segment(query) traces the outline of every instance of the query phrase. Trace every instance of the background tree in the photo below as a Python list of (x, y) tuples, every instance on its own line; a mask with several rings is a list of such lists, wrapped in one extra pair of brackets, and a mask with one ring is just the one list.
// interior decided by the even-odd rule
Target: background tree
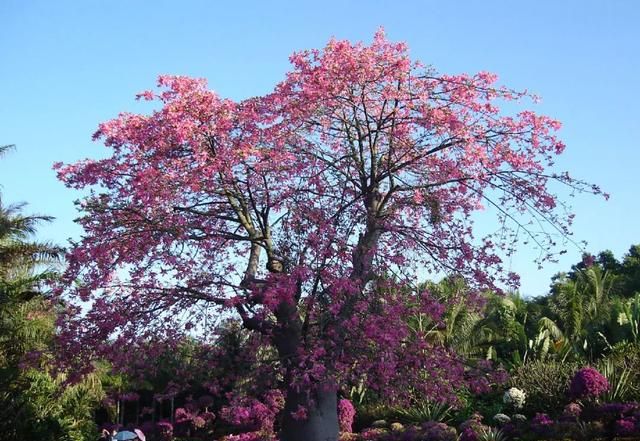
[[(5, 205), (0, 197), (0, 401), (2, 405), (0, 424), (0, 438), (8, 440), (37, 439), (46, 440), (81, 440), (95, 435), (95, 427), (93, 423), (93, 410), (103, 395), (98, 374), (91, 375), (78, 384), (70, 386), (65, 383), (66, 375), (53, 373), (48, 367), (52, 359), (53, 341), (55, 333), (56, 310), (50, 294), (50, 286), (57, 276), (63, 249), (49, 243), (33, 241), (33, 237), (39, 224), (53, 220), (48, 216), (23, 214), (24, 204)], [(10, 147), (2, 147), (0, 153), (5, 153)]]
[(629, 297), (634, 295), (640, 292), (640, 245), (634, 245), (629, 248), (629, 250), (623, 258), (621, 265), (620, 272), (621, 290)]
[[(61, 179), (70, 187), (94, 189), (79, 203), (85, 235), (70, 251), (64, 280), (71, 298), (93, 305), (87, 314), (64, 325), (67, 344), (83, 342), (67, 353), (89, 357), (113, 355), (112, 348), (162, 336), (173, 340), (183, 331), (199, 332), (221, 310), (230, 310), (277, 352), (278, 377), (286, 396), (281, 435), (284, 441), (337, 439), (336, 387), (347, 378), (363, 378), (399, 401), (407, 383), (429, 371), (436, 382), (416, 381), (425, 396), (446, 400), (461, 381), (462, 369), (448, 350), (410, 332), (403, 318), (421, 313), (437, 316), (442, 310), (426, 292), (409, 298), (399, 286), (415, 282), (417, 268), (455, 273), (476, 290), (517, 282), (516, 276), (503, 271), (500, 254), (512, 252), (517, 241), (524, 237), (540, 249), (540, 262), (552, 258), (555, 242), (569, 234), (571, 218), (547, 185), (553, 180), (578, 191), (601, 192), (597, 188), (548, 169), (565, 147), (554, 135), (561, 123), (528, 110), (517, 113), (500, 111), (500, 102), (525, 100), (528, 95), (497, 86), (493, 74), (443, 75), (410, 60), (405, 45), (390, 43), (380, 31), (370, 46), (333, 40), (323, 49), (292, 54), (292, 69), (271, 94), (238, 102), (220, 98), (206, 88), (205, 81), (182, 77), (160, 76), (160, 92), (144, 91), (139, 97), (158, 102), (161, 108), (149, 115), (125, 114), (100, 126), (95, 136), (113, 150), (109, 158), (56, 166)], [(485, 207), (496, 213), (500, 231), (478, 240), (473, 234), (472, 214)]]

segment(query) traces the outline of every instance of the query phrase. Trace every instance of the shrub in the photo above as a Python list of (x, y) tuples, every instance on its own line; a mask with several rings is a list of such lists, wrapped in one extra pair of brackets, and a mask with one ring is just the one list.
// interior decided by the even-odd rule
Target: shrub
[(617, 436), (628, 436), (633, 435), (637, 432), (635, 419), (631, 417), (620, 419), (615, 422), (614, 429), (614, 434)]
[(608, 403), (594, 409), (592, 417), (604, 422), (605, 423), (610, 423), (615, 420), (630, 417), (634, 417), (640, 413), (640, 405), (637, 403)]
[(510, 383), (515, 387), (525, 390), (527, 394), (526, 401), (523, 408), (525, 414), (532, 415), (542, 410), (555, 416), (562, 412), (564, 405), (568, 403), (567, 390), (577, 366), (571, 363), (562, 363), (554, 361), (536, 361), (522, 366), (513, 372)]
[(628, 417), (626, 418), (622, 418), (616, 421), (613, 430), (615, 435), (620, 436), (627, 436), (634, 435), (638, 433), (638, 427), (637, 429), (636, 419), (632, 417)]
[(478, 437), (478, 441), (505, 441), (508, 439), (502, 430), (497, 429), (493, 428), (489, 428), (482, 431)]
[(598, 433), (593, 431), (592, 425), (579, 420), (575, 420), (573, 421), (561, 421), (556, 423), (553, 431), (554, 439), (559, 439), (577, 441), (590, 441), (597, 437)]
[(198, 405), (206, 410), (214, 405), (214, 400), (212, 396), (208, 395), (204, 395), (198, 398)]
[(270, 434), (266, 434), (262, 432), (248, 432), (235, 435), (228, 435), (222, 438), (222, 441), (276, 441), (274, 437)]
[(370, 440), (375, 440), (387, 434), (389, 430), (382, 428), (370, 428), (365, 430), (360, 433), (360, 438), (365, 441)]
[(394, 411), (391, 407), (381, 404), (367, 404), (357, 406), (356, 414), (353, 428), (356, 432), (369, 427), (372, 427), (373, 423), (380, 420), (384, 420), (386, 422), (395, 420)]

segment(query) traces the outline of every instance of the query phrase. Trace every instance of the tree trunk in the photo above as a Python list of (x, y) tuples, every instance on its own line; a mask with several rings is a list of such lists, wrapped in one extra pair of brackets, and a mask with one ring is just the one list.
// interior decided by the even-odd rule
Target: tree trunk
[[(291, 389), (287, 390), (286, 401), (282, 423), (280, 438), (281, 441), (335, 441), (338, 439), (339, 431), (337, 411), (337, 392), (335, 388), (326, 388), (313, 393), (314, 406), (308, 404), (307, 394), (303, 392), (302, 393)], [(292, 417), (292, 413), (298, 409), (298, 406), (304, 406), (307, 410), (307, 418), (299, 420)]]

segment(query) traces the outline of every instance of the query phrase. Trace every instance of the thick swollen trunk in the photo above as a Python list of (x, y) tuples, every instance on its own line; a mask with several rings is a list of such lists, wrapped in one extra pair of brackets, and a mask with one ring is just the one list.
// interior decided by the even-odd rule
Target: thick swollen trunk
[[(286, 387), (285, 406), (283, 412), (280, 437), (280, 441), (338, 441), (337, 390), (334, 385), (316, 385), (312, 391), (300, 391), (291, 386), (296, 375), (295, 371), (298, 364), (297, 355), (300, 348), (300, 323), (297, 319), (281, 320), (283, 326), (279, 328), (275, 336), (275, 343), (284, 365), (288, 365), (285, 380)], [(306, 412), (306, 418), (299, 418), (293, 417), (302, 407)], [(281, 317), (285, 317), (285, 308), (283, 305), (279, 312)]]
[[(312, 394), (313, 405), (309, 405), (307, 395), (291, 389), (287, 391), (285, 408), (282, 423), (280, 438), (281, 441), (335, 441), (338, 439), (339, 431), (337, 411), (337, 394), (335, 388), (326, 388), (321, 391), (317, 391)], [(307, 409), (307, 419), (296, 419), (291, 414), (297, 410), (300, 405)]]

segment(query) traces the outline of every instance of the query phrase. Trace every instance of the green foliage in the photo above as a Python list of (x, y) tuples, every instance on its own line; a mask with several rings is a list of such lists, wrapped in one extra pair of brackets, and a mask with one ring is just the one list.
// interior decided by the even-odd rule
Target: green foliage
[(473, 413), (479, 413), (485, 421), (492, 421), (493, 416), (498, 413), (503, 413), (504, 407), (502, 400), (503, 391), (497, 391), (487, 394), (483, 394), (468, 401), (468, 410), (457, 416), (456, 421), (460, 422), (472, 416)]
[(454, 349), (457, 353), (468, 356), (475, 356), (484, 350), (481, 346), (480, 342), (483, 338), (478, 331), (477, 327), (482, 317), (481, 313), (475, 308), (471, 308), (465, 304), (464, 300), (468, 289), (463, 279), (455, 277), (447, 277), (436, 283), (429, 282), (419, 288), (428, 290), (438, 301), (447, 306), (444, 316), (444, 328), (421, 315), (409, 318), (409, 323), (414, 331), (426, 334), (433, 343)]
[(8, 404), (16, 411), (11, 421), (11, 426), (5, 433), (9, 435), (9, 439), (67, 440), (72, 441), (79, 441), (97, 438), (97, 430), (93, 420), (93, 410), (104, 396), (98, 374), (87, 377), (83, 382), (73, 385), (66, 384), (64, 375), (55, 377), (42, 370), (30, 369), (22, 374), (17, 384), (20, 388), (19, 393), (14, 395)]

